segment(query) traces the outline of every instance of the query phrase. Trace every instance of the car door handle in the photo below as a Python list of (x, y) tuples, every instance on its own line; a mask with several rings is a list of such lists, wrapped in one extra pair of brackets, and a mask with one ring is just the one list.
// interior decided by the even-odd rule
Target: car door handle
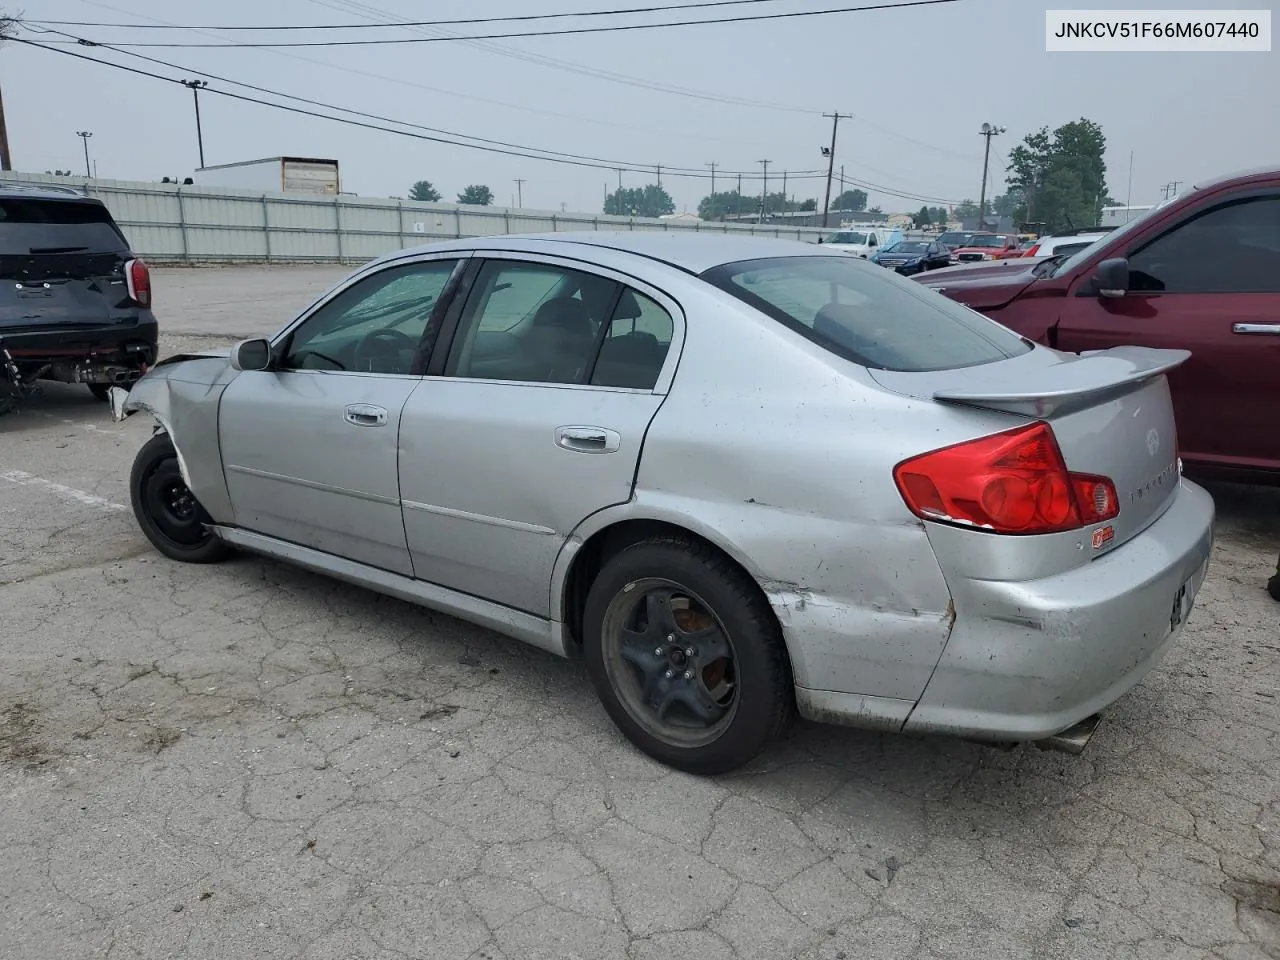
[(621, 438), (618, 432), (606, 428), (591, 426), (560, 426), (555, 429), (555, 443), (562, 448), (573, 452), (588, 453), (611, 453), (619, 450)]
[(383, 426), (387, 424), (389, 414), (385, 408), (371, 404), (363, 403), (347, 404), (344, 413), (344, 418), (348, 423), (358, 426)]
[(1251, 335), (1280, 335), (1280, 323), (1234, 323), (1232, 329), (1234, 334)]

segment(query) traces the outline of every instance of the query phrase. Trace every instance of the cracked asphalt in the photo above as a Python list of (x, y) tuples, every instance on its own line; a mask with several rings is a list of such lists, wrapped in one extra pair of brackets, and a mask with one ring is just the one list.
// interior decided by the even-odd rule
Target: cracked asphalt
[[(172, 563), (148, 548), (126, 507), (128, 466), (151, 427), (141, 416), (116, 425), (82, 387), (52, 386), (24, 412), (0, 421), (0, 957), (6, 960), (260, 958), (299, 960), (534, 960), (538, 958), (751, 960), (1084, 958), (1260, 960), (1280, 958), (1280, 608), (1263, 591), (1280, 543), (1280, 491), (1214, 485), (1222, 520), (1211, 571), (1180, 642), (1152, 676), (1110, 710), (1083, 757), (796, 724), (776, 748), (736, 775), (705, 780), (666, 770), (630, 748), (598, 707), (583, 668), (443, 616), (253, 556), (206, 568)], [(156, 271), (165, 353), (228, 342), (235, 336), (273, 330), (343, 271), (331, 268)]]

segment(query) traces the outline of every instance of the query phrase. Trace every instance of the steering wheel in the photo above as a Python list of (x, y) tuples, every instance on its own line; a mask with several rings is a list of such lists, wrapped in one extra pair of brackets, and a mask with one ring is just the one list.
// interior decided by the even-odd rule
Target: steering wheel
[(383, 357), (394, 351), (398, 352), (406, 349), (413, 350), (417, 348), (418, 341), (405, 333), (391, 328), (385, 328), (370, 332), (359, 340), (353, 351), (352, 364), (354, 372), (363, 372), (369, 370), (371, 365), (368, 361)]

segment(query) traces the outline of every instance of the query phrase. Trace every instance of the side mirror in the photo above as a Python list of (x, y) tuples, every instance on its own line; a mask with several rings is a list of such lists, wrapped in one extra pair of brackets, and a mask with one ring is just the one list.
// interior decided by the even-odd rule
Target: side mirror
[(239, 371), (261, 371), (269, 368), (272, 357), (270, 342), (264, 338), (255, 338), (241, 341), (232, 349), (230, 357), (233, 368)]
[(1099, 296), (1106, 298), (1121, 298), (1127, 294), (1129, 287), (1129, 265), (1126, 258), (1110, 258), (1099, 263), (1095, 277)]

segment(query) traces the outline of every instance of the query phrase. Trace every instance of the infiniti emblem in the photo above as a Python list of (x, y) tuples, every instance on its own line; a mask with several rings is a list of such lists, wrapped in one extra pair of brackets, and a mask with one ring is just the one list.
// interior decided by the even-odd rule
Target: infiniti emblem
[(1158, 451), (1160, 446), (1160, 440), (1158, 432), (1153, 428), (1146, 433), (1146, 445), (1150, 455), (1154, 457)]

